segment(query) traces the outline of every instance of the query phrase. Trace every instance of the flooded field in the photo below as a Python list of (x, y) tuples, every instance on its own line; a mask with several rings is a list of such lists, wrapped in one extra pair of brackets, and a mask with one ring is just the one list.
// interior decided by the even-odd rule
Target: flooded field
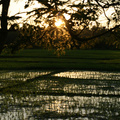
[(119, 120), (120, 118), (120, 72), (113, 73), (115, 72), (110, 72), (88, 71), (76, 71), (70, 70), (72, 71), (0, 71), (0, 120), (64, 120)]

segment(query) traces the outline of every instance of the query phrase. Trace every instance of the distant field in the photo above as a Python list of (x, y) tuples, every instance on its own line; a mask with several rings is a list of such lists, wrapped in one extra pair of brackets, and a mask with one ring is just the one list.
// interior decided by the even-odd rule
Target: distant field
[(55, 55), (54, 55), (52, 51), (37, 49), (28, 49), (21, 51), (16, 54), (12, 55), (0, 55), (0, 70), (43, 70), (41, 69), (48, 70), (59, 70), (66, 69), (83, 70), (90, 70), (109, 71), (120, 71), (120, 51), (106, 50), (67, 50), (65, 55), (58, 57)]

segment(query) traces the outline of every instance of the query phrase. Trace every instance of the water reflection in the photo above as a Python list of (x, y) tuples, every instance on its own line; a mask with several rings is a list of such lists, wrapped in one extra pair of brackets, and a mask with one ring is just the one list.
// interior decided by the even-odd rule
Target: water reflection
[(49, 71), (1, 71), (0, 74), (0, 80), (5, 80), (3, 79), (8, 80), (19, 80), (26, 81), (27, 79), (31, 79), (41, 75), (49, 74), (51, 72)]
[[(119, 120), (120, 118), (120, 88), (119, 86), (120, 82), (118, 78), (120, 77), (120, 73), (95, 72), (85, 71), (72, 71), (66, 72), (66, 77), (63, 72), (50, 76), (45, 76), (35, 80), (36, 79), (32, 80), (32, 78), (36, 77), (51, 73), (49, 70), (48, 72), (42, 71), (11, 71), (13, 72), (7, 71), (0, 71), (0, 90), (3, 92), (0, 92), (0, 120), (40, 120), (44, 119), (51, 120), (63, 119), (67, 120), (71, 119), (78, 120)], [(32, 82), (27, 82), (27, 79), (31, 79), (31, 81)], [(58, 79), (53, 76), (59, 76)], [(20, 84), (22, 80), (22, 85)], [(83, 76), (87, 76), (86, 78)], [(18, 84), (16, 87), (16, 83)], [(67, 79), (72, 78), (74, 79)], [(13, 87), (8, 87), (11, 86)]]
[(62, 72), (54, 75), (56, 76), (63, 77), (72, 78), (87, 79), (93, 79), (108, 80), (120, 80), (120, 73), (109, 72), (105, 72), (91, 71), (77, 71), (73, 70), (73, 71)]
[(110, 119), (112, 120), (120, 118), (120, 106), (119, 101), (120, 103), (120, 98), (115, 98), (104, 97), (106, 98), (100, 97), (88, 97), (76, 96), (72, 97), (64, 96), (52, 96), (42, 95), (39, 95), (35, 96), (26, 96), (28, 97), (23, 96), (19, 97), (19, 98), (15, 96), (9, 96), (9, 98), (7, 102), (5, 103), (5, 98), (0, 97), (4, 100), (0, 103), (2, 104), (6, 104), (6, 106), (2, 106), (1, 108), (0, 119), (3, 120), (13, 120), (11, 119), (19, 120), (23, 120), (27, 118), (27, 119), (31, 120), (38, 119), (38, 120), (45, 119), (54, 119), (52, 120), (61, 119), (75, 119), (86, 120), (84, 119), (93, 120)]

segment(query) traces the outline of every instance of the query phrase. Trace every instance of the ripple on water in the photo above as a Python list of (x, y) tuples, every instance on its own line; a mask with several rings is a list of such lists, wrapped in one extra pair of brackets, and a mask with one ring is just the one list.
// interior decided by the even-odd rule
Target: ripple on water
[[(39, 81), (40, 80), (31, 82), (28, 86), (21, 86), (18, 90), (22, 91), (22, 94), (13, 94), (13, 92), (10, 94), (0, 94), (0, 119), (3, 120), (11, 120), (13, 119), (18, 120), (27, 119), (32, 120), (37, 119), (39, 120), (43, 118), (49, 119), (56, 120), (55, 115), (62, 119), (66, 119), (68, 118), (78, 120), (78, 119), (85, 120), (90, 120), (97, 119), (95, 120), (106, 119), (120, 119), (120, 103), (120, 97), (115, 97), (117, 96), (111, 97), (107, 96), (108, 95), (110, 94), (116, 95), (120, 95), (119, 81), (120, 79), (120, 73), (110, 72), (88, 71), (80, 71), (70, 70), (72, 71), (61, 72), (53, 75), (55, 76), (68, 78), (72, 78), (75, 79), (71, 82), (70, 83), (68, 79), (62, 82), (64, 82), (64, 84), (58, 80), (53, 80), (51, 79), (47, 80), (43, 79)], [(20, 80), (25, 81), (28, 79), (34, 78), (38, 76), (40, 76), (51, 73), (50, 71), (11, 71), (2, 71), (4, 72), (0, 72), (0, 79), (1, 83), (0, 86), (3, 87), (8, 87), (6, 86), (14, 83), (8, 82), (8, 81), (13, 80)], [(40, 91), (42, 90), (51, 90), (51, 92), (57, 91), (57, 89), (59, 93), (60, 90), (65, 93), (72, 93), (99, 94), (100, 96), (93, 96), (89, 97), (87, 96), (70, 96), (64, 95), (66, 94), (59, 96), (60, 95), (53, 96), (55, 95), (38, 95), (36, 91)], [(30, 94), (24, 95), (24, 92), (29, 90), (34, 91), (34, 94)], [(82, 80), (75, 80), (76, 78), (79, 79), (87, 79), (86, 81)], [(106, 97), (101, 96), (102, 94), (106, 94)], [(7, 83), (3, 83), (6, 81), (4, 80), (8, 80)], [(18, 88), (14, 88), (15, 91)]]
[(108, 80), (120, 80), (120, 73), (118, 72), (107, 72), (93, 71), (80, 71), (70, 70), (72, 71), (68, 71), (55, 74), (54, 76), (63, 77), (70, 78), (74, 78), (77, 79), (75, 78), (82, 79), (93, 79)]

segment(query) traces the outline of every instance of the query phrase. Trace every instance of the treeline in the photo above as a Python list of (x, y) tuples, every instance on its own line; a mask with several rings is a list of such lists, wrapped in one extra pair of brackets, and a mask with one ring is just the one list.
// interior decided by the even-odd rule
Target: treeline
[[(94, 36), (98, 35), (99, 36), (95, 38), (96, 39), (87, 40), (89, 41), (85, 42), (81, 43), (80, 48), (81, 49), (120, 49), (120, 28), (118, 28), (110, 32), (108, 32), (107, 31), (109, 30), (104, 27), (102, 27), (96, 28), (98, 27), (93, 27), (93, 28), (85, 30), (81, 36), (85, 37), (88, 36)], [(107, 33), (101, 36), (100, 37), (99, 35), (103, 33), (104, 33), (106, 32), (107, 32)]]
[[(53, 29), (55, 28), (51, 28), (48, 30), (46, 30), (37, 26), (30, 25), (26, 24), (22, 26), (24, 27), (19, 28), (19, 27), (16, 23), (9, 28), (9, 29), (7, 41), (5, 45), (6, 46), (4, 51), (8, 51), (12, 53), (21, 49), (28, 48), (42, 48), (51, 49), (55, 49), (62, 52), (66, 49), (113, 49), (120, 49), (120, 28), (118, 28), (110, 32), (108, 32), (104, 35), (103, 36), (99, 36), (100, 34), (105, 32), (109, 30), (104, 27), (95, 27), (95, 26), (90, 29), (86, 28), (84, 31), (80, 32), (80, 38), (88, 38), (94, 36), (98, 36), (97, 38), (91, 39), (86, 41), (76, 40), (71, 37), (67, 31), (67, 33), (59, 31), (57, 32), (61, 32), (56, 34), (56, 30)], [(54, 38), (55, 36), (52, 34), (59, 35), (61, 35)], [(54, 32), (49, 32), (52, 31)], [(64, 33), (66, 34), (63, 34)]]

